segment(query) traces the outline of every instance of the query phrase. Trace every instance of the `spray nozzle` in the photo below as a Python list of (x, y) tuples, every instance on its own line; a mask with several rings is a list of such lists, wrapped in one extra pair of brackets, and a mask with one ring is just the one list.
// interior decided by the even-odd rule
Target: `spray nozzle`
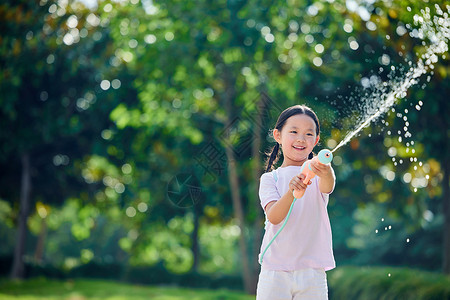
[(333, 157), (333, 155), (331, 151), (327, 149), (322, 149), (318, 154), (318, 159), (321, 163), (326, 164), (330, 163), (332, 161)]

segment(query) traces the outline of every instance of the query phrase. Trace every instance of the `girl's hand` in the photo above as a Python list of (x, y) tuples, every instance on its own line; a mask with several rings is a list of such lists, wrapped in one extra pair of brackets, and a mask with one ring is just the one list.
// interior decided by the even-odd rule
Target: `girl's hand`
[(311, 164), (311, 168), (312, 170), (317, 176), (322, 178), (331, 177), (333, 176), (333, 172), (330, 164), (324, 164), (320, 162), (317, 160), (312, 160)]
[(323, 164), (321, 163), (317, 160), (313, 160), (310, 165), (312, 170), (319, 178), (319, 190), (323, 193), (327, 193), (327, 194), (331, 193), (334, 189), (335, 183), (335, 177), (333, 169), (331, 165), (332, 164)]
[(304, 174), (300, 174), (295, 176), (291, 179), (291, 180), (289, 184), (289, 190), (293, 191), (294, 189), (297, 190), (303, 190), (307, 188), (307, 186), (311, 184), (313, 182), (309, 181), (306, 185), (303, 181), (304, 181), (306, 176)]

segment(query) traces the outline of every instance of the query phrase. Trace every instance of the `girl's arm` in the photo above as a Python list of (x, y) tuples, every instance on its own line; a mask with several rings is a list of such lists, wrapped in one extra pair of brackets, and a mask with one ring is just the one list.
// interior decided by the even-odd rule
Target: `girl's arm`
[[(275, 225), (281, 223), (285, 218), (287, 214), (294, 199), (293, 193), (293, 189), (297, 189), (299, 190), (306, 189), (307, 185), (303, 183), (305, 176), (304, 174), (299, 174), (301, 175), (294, 176), (289, 184), (289, 189), (278, 201), (274, 201), (270, 202), (266, 205), (265, 210), (267, 217), (270, 222)], [(311, 182), (307, 183), (311, 185)]]
[(323, 164), (318, 161), (313, 161), (311, 164), (311, 168), (315, 174), (319, 177), (319, 189), (321, 193), (325, 193), (328, 194), (332, 192), (335, 186), (335, 174), (331, 164)]

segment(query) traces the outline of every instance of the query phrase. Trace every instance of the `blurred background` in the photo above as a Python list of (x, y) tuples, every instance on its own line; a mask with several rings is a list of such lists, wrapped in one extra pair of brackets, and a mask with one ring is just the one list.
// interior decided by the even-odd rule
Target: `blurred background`
[[(86, 1), (52, 0), (29, 1), (3, 0), (0, 4), (0, 273), (5, 293), (10, 279), (42, 279), (95, 278), (142, 284), (231, 289), (254, 294), (259, 267), (257, 261), (265, 220), (258, 198), (259, 178), (264, 171), (265, 154), (275, 143), (270, 134), (281, 111), (293, 104), (307, 104), (317, 113), (321, 124), (321, 140), (316, 150), (335, 147), (352, 130), (379, 107), (385, 89), (373, 98), (373, 93), (384, 82), (398, 82), (435, 40), (421, 33), (421, 16), (441, 17), (447, 35), (435, 35), (448, 45), (448, 1), (304, 0), (153, 1), (149, 0)], [(333, 163), (338, 182), (328, 205), (337, 269), (329, 273), (330, 293), (338, 294), (339, 279), (369, 277), (359, 285), (404, 281), (407, 274), (424, 272), (445, 278), (440, 293), (448, 283), (450, 270), (449, 113), (449, 51), (429, 58), (433, 64), (389, 110), (367, 126), (346, 145), (336, 151)], [(405, 273), (394, 278), (395, 269)], [(368, 279), (379, 275), (382, 281)]]

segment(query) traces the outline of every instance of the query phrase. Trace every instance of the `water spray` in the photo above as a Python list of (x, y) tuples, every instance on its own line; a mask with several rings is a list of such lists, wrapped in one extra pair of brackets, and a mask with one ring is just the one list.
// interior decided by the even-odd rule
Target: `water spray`
[[(375, 100), (379, 98), (381, 93), (381, 100), (377, 109), (371, 111), (365, 119), (352, 131), (332, 150), (325, 149), (321, 150), (317, 156), (305, 162), (302, 166), (300, 173), (305, 175), (304, 183), (307, 184), (315, 175), (310, 166), (312, 160), (317, 160), (324, 164), (330, 163), (333, 158), (333, 152), (346, 144), (357, 134), (380, 116), (388, 111), (388, 109), (394, 105), (398, 99), (406, 97), (406, 93), (410, 87), (418, 83), (419, 78), (424, 74), (434, 69), (434, 65), (438, 59), (437, 54), (445, 55), (448, 51), (448, 42), (450, 38), (450, 20), (448, 16), (450, 12), (450, 6), (447, 6), (447, 12), (445, 12), (436, 4), (436, 15), (431, 19), (429, 7), (421, 11), (423, 16), (417, 15), (413, 16), (415, 25), (421, 25), (416, 34), (420, 39), (428, 38), (432, 43), (418, 59), (416, 66), (411, 66), (408, 71), (404, 76), (403, 80), (398, 81), (392, 80), (377, 87), (368, 100)], [(285, 226), (290, 216), (293, 207), (296, 200), (303, 197), (305, 190), (293, 190), (294, 198), (287, 215), (281, 227), (266, 247), (262, 253), (259, 262), (262, 263), (264, 255), (277, 236), (278, 236)], [(390, 92), (386, 91), (390, 88)]]

